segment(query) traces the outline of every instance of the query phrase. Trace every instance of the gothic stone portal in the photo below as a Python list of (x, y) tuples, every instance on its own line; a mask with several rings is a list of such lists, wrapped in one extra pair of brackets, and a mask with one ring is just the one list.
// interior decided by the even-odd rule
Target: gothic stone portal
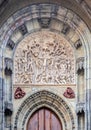
[[(75, 60), (73, 50), (70, 44), (64, 38), (64, 37), (56, 33), (45, 30), (41, 30), (43, 31), (33, 33), (24, 38), (17, 46), (14, 57), (14, 71), (13, 84), (16, 91), (19, 87), (22, 89), (19, 89), (20, 92), (15, 91), (16, 96), (15, 101), (15, 107), (18, 101), (18, 105), (17, 110), (20, 105), (19, 102), (20, 104), (19, 100), (23, 102), (25, 98), (29, 95), (31, 95), (31, 91), (36, 91), (32, 89), (34, 86), (37, 92), (37, 89), (47, 90), (48, 91), (51, 87), (51, 92), (54, 92), (57, 88), (57, 84), (60, 88), (59, 92), (61, 92), (60, 95), (63, 94), (66, 89), (64, 86), (74, 86), (75, 84)], [(21, 120), (21, 115), (20, 117), (19, 112), (22, 111), (22, 107), (20, 107), (21, 109), (19, 109), (17, 116), (15, 111), (15, 129), (19, 127), (20, 129), (24, 130), (26, 126), (26, 119), (28, 119), (29, 111), (25, 109), (26, 116), (22, 119), (24, 119), (23, 124), (22, 122), (18, 124), (17, 123), (18, 117), (17, 119), (18, 115), (20, 120)], [(70, 122), (71, 126), (66, 122), (62, 111), (58, 114), (60, 115), (61, 113), (62, 119), (63, 129), (72, 129), (74, 126), (74, 122), (72, 125), (72, 122), (73, 118)], [(40, 98), (43, 98), (43, 102), (41, 100), (41, 105), (45, 104), (43, 103), (47, 103), (47, 99), (48, 93), (42, 95), (42, 92), (39, 97), (39, 101), (37, 105), (39, 106)], [(27, 129), (29, 130), (31, 125), (32, 117), (31, 117), (29, 122), (27, 126)], [(53, 97), (49, 97), (48, 101), (49, 103), (51, 99), (51, 104), (56, 99), (52, 99)], [(32, 97), (35, 104), (38, 100), (38, 96), (35, 100), (34, 98), (37, 96)], [(20, 98), (22, 95), (21, 91), (26, 93), (25, 97)], [(25, 106), (25, 101), (24, 104), (24, 108), (29, 109), (30, 105), (29, 102), (27, 106), (29, 106), (28, 108), (26, 107)], [(56, 110), (58, 109), (58, 112), (62, 110), (59, 110), (59, 106), (61, 107), (63, 106), (59, 104), (58, 108), (56, 108)], [(58, 130), (62, 130), (61, 123), (59, 123), (60, 125)], [(69, 115), (69, 112), (67, 108), (68, 118), (69, 119), (71, 119)], [(48, 111), (48, 113), (52, 113), (47, 110), (42, 110), (44, 111)], [(57, 118), (55, 119), (58, 123), (59, 122)], [(53, 120), (50, 120), (51, 125)], [(42, 97), (45, 95), (46, 99)], [(34, 121), (36, 117), (34, 114)], [(49, 110), (51, 106), (52, 105), (49, 105)], [(44, 128), (47, 129), (47, 126)], [(18, 96), (17, 94), (19, 94), (19, 98)], [(59, 102), (61, 103), (61, 99)], [(57, 117), (55, 115), (55, 114), (53, 116)], [(53, 105), (55, 107), (53, 108), (57, 107)], [(64, 110), (64, 108), (61, 109)], [(40, 112), (41, 111), (37, 112), (40, 113)], [(45, 115), (46, 114), (42, 115), (45, 116)], [(63, 99), (62, 102), (63, 104)]]

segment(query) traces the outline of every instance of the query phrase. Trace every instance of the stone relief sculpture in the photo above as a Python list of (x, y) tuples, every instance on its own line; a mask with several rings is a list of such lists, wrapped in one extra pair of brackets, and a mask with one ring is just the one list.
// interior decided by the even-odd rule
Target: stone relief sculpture
[(72, 83), (71, 84), (75, 83), (74, 76), (75, 78), (74, 72), (75, 74), (74, 57), (71, 45), (62, 37), (59, 35), (52, 32), (44, 31), (40, 32), (38, 32), (31, 34), (22, 41), (18, 46), (15, 53), (14, 64), (14, 83), (17, 84), (27, 84), (25, 83), (32, 84), (47, 84), (68, 84)]
[(75, 94), (73, 90), (71, 89), (73, 88), (68, 87), (64, 93), (63, 95), (67, 98), (75, 98)]
[(24, 97), (26, 93), (19, 87), (18, 87), (15, 92), (14, 94), (14, 98), (17, 99), (23, 98)]

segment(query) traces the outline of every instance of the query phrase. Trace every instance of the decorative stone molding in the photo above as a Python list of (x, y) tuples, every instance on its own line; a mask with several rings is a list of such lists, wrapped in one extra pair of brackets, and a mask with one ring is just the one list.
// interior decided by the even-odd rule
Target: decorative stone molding
[[(91, 18), (91, 9), (89, 5), (88, 3), (87, 5), (87, 1), (83, 0), (76, 0), (81, 6), (85, 11), (90, 18)], [(89, 1), (89, 3), (90, 3), (90, 2)]]
[(80, 40), (80, 39), (76, 41), (74, 45), (76, 49), (79, 49), (82, 45), (81, 41)]
[[(70, 14), (72, 15), (67, 15), (67, 16), (66, 18), (66, 14), (69, 14), (69, 10), (57, 5), (55, 7), (55, 4), (39, 4), (37, 5), (32, 5), (22, 9), (23, 10), (20, 10), (13, 15), (13, 16), (8, 19), (4, 25), (0, 30), (0, 34), (2, 41), (4, 41), (5, 46), (7, 43), (7, 41), (12, 35), (15, 30), (24, 23), (30, 20), (35, 19), (39, 17), (40, 12), (43, 13), (45, 11), (46, 14), (48, 14), (45, 18), (51, 17), (53, 15), (51, 14), (55, 11), (57, 15), (54, 17), (52, 17), (63, 22), (64, 24), (64, 19), (66, 19), (65, 23), (67, 24), (74, 30), (76, 29), (79, 24), (80, 26), (81, 21), (82, 22), (80, 18), (76, 15), (73, 13), (75, 12), (70, 11)], [(76, 16), (74, 20), (74, 17), (72, 21), (72, 18), (70, 16)], [(42, 16), (41, 14), (41, 18), (45, 17), (44, 16), (44, 15)], [(78, 17), (80, 19), (78, 23), (77, 21), (78, 21)], [(54, 7), (54, 11), (53, 11), (53, 7)], [(46, 7), (48, 8), (43, 8)], [(30, 14), (31, 11), (31, 15)], [(32, 17), (30, 16), (32, 15)], [(64, 13), (61, 13), (62, 12)]]
[(15, 44), (10, 38), (7, 43), (7, 47), (9, 47), (12, 51), (13, 49), (15, 45)]
[(13, 62), (12, 64), (12, 59), (8, 58), (5, 58), (5, 75), (10, 76), (12, 75), (12, 66)]
[(75, 67), (74, 65), (75, 61), (73, 51), (71, 46), (64, 38), (59, 35), (52, 32), (46, 31), (40, 31), (42, 32), (38, 32), (31, 34), (22, 41), (18, 46), (15, 53), (14, 62), (14, 84), (54, 84), (74, 84), (75, 82)]
[[(75, 129), (75, 123), (74, 119), (75, 119), (70, 107), (69, 107), (63, 99), (55, 94), (45, 90), (43, 90), (38, 92), (37, 92), (31, 95), (23, 102), (18, 110), (15, 118), (14, 129), (15, 130), (24, 130), (26, 129), (27, 121), (34, 112), (38, 109), (42, 107), (47, 107), (54, 111), (58, 115), (59, 119), (61, 119), (64, 124), (64, 129), (66, 130), (70, 129), (71, 130)], [(22, 122), (21, 120), (22, 117)], [(69, 124), (68, 122), (69, 119)], [(22, 114), (23, 113), (25, 114)]]
[(50, 26), (51, 18), (39, 18), (38, 20), (42, 28), (48, 28)]
[(80, 115), (84, 113), (85, 113), (85, 103), (81, 102), (77, 103), (76, 107), (76, 111), (78, 115)]
[(65, 23), (61, 32), (65, 35), (69, 32), (70, 28), (70, 26), (66, 24)]
[(9, 102), (6, 101), (5, 104), (5, 112), (4, 110), (5, 116), (11, 116), (13, 112), (13, 104)]
[(82, 4), (82, 6), (90, 18), (91, 20), (91, 7), (88, 5), (90, 4), (88, 4), (84, 1)]
[(28, 33), (25, 23), (20, 26), (18, 28), (22, 34), (23, 35), (24, 35)]
[(15, 99), (19, 99), (24, 97), (26, 93), (19, 87), (15, 90), (14, 97)]
[(75, 94), (73, 90), (71, 89), (73, 88), (68, 87), (64, 93), (63, 95), (67, 98), (71, 98), (69, 99), (75, 98)]
[(83, 75), (84, 73), (84, 57), (79, 57), (81, 58), (78, 58), (76, 62), (77, 66), (77, 74), (79, 75)]

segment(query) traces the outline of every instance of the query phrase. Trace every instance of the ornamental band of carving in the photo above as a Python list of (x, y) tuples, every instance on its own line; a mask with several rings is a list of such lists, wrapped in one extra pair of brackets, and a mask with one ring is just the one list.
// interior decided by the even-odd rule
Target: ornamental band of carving
[[(65, 110), (68, 114), (70, 118), (70, 119), (69, 123), (71, 120), (72, 129), (74, 129), (75, 123), (73, 114), (70, 108), (62, 98), (58, 96), (53, 93), (49, 92), (45, 90), (41, 91), (40, 91), (33, 94), (28, 97), (21, 105), (17, 112), (15, 119), (14, 126), (14, 130), (18, 130), (18, 127), (20, 127), (22, 130), (24, 130), (25, 123), (28, 117), (29, 113), (32, 113), (35, 108), (38, 109), (38, 106), (40, 106), (44, 104), (45, 107), (46, 105), (50, 106), (57, 111), (62, 118), (64, 122), (65, 128), (65, 130), (67, 130), (67, 122), (65, 118), (65, 112), (64, 114), (61, 110), (61, 106), (63, 111), (64, 108)], [(24, 117), (22, 117), (23, 119), (23, 123), (22, 121), (21, 128), (19, 123), (19, 126), (18, 126), (18, 122), (20, 118), (22, 112), (24, 112)], [(29, 108), (25, 110), (25, 108), (24, 110), (25, 106), (26, 106), (28, 105), (31, 107), (27, 107)], [(60, 108), (58, 107), (59, 105), (60, 107)], [(50, 101), (49, 99), (50, 97)], [(29, 105), (30, 104), (32, 105)]]
[(64, 38), (57, 34), (55, 34), (51, 32), (45, 31), (41, 31), (43, 32), (38, 32), (31, 34), (22, 41), (18, 46), (15, 53), (14, 68), (14, 83), (17, 84), (23, 84), (27, 83), (27, 84), (31, 83), (36, 84), (68, 84), (72, 83), (71, 84), (75, 82), (74, 75), (74, 58), (72, 48), (71, 46)]

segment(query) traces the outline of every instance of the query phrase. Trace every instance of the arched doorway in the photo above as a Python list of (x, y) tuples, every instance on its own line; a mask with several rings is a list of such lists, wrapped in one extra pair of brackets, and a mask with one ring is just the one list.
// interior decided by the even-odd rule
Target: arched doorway
[(50, 110), (46, 108), (42, 108), (42, 109), (37, 110), (30, 118), (27, 125), (27, 130), (62, 130), (62, 125), (55, 113)]
[[(58, 117), (57, 120), (59, 119), (60, 125), (62, 124), (62, 128), (61, 130), (75, 130), (76, 126), (75, 121), (76, 123), (76, 116), (74, 111), (71, 105), (71, 108), (66, 102), (62, 96), (62, 98), (57, 95), (56, 94), (46, 90), (42, 90), (40, 91), (39, 91), (31, 93), (31, 95), (25, 99), (19, 108), (15, 116), (14, 125), (14, 130), (26, 130), (28, 125), (34, 114), (34, 113), (39, 112), (37, 111), (42, 109), (40, 108), (46, 108), (51, 111), (49, 112), (52, 113), (53, 113), (55, 117)], [(60, 129), (54, 129), (54, 130), (58, 130)], [(53, 129), (49, 129), (49, 130), (53, 130)], [(33, 129), (36, 130), (38, 129)], [(44, 130), (43, 128), (42, 130)]]

